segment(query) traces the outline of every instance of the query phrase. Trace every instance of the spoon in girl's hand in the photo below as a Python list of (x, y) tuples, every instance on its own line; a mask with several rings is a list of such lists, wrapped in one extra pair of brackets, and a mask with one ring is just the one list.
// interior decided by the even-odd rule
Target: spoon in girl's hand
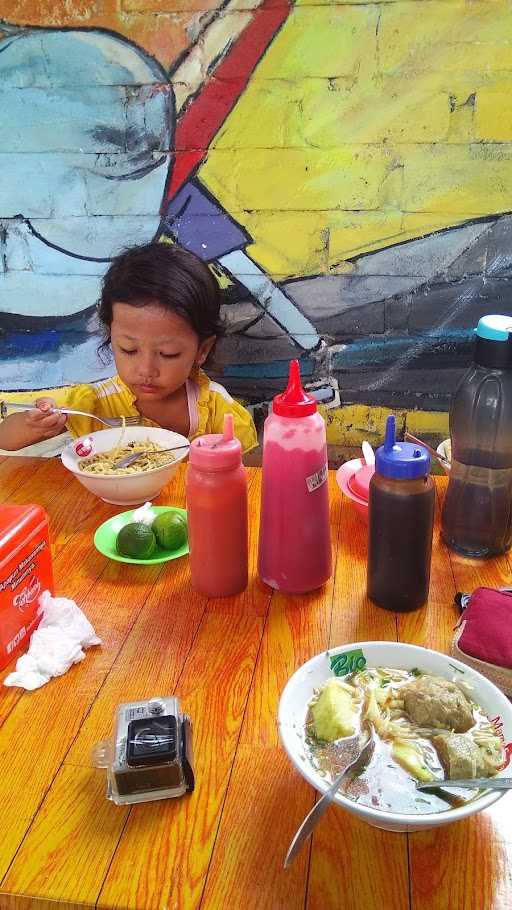
[(375, 465), (375, 456), (374, 451), (372, 447), (368, 441), (364, 440), (362, 443), (362, 449), (363, 455), (366, 465)]

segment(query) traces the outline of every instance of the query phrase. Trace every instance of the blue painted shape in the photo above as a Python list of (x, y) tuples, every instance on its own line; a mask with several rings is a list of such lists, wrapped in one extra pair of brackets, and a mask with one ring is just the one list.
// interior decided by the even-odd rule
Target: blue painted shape
[(250, 235), (234, 219), (229, 216), (221, 206), (207, 191), (197, 179), (187, 183), (171, 200), (165, 215), (166, 230), (178, 244), (192, 251), (203, 260), (210, 262), (236, 249), (242, 248), (251, 241)]
[[(14, 357), (46, 356), (58, 351), (62, 342), (64, 333), (58, 331), (46, 330), (42, 330), (38, 332), (22, 332), (18, 333), (8, 332), (2, 339), (2, 343), (0, 349), (0, 361), (8, 361)], [(70, 340), (77, 341), (76, 337)]]
[(0, 157), (0, 222), (5, 235), (0, 273), (0, 311), (28, 317), (62, 317), (90, 308), (99, 298), (100, 281), (110, 259), (126, 246), (152, 240), (158, 232), (175, 122), (174, 95), (165, 69), (142, 49), (118, 35), (102, 30), (23, 29), (0, 40), (0, 113), (3, 139)]

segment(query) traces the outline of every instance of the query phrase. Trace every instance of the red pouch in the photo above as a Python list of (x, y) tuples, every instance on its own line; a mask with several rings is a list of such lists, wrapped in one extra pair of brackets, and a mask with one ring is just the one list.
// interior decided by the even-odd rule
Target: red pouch
[(480, 587), (469, 596), (462, 596), (461, 601), (464, 608), (456, 630), (452, 645), (452, 654), (460, 660), (470, 665), (487, 677), (508, 695), (512, 697), (512, 592)]

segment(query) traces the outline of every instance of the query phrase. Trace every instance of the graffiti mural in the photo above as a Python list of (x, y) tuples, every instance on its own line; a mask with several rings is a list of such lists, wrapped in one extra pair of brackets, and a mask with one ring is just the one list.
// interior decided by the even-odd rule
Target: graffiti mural
[(423, 3), (420, 24), (415, 2), (321, 5), (274, 0), (205, 2), (189, 13), (173, 0), (106, 0), (101, 4), (66, 3), (66, 14), (48, 11), (45, 3), (4, 0), (0, 33), (1, 134), (0, 208), (0, 389), (28, 389), (97, 379), (113, 371), (96, 357), (95, 308), (101, 277), (110, 258), (123, 246), (157, 237), (189, 247), (212, 266), (224, 287), (226, 334), (217, 347), (210, 371), (251, 404), (266, 400), (282, 385), (290, 355), (301, 357), (303, 375), (329, 410), (330, 441), (335, 443), (374, 426), (379, 407), (400, 413), (427, 412), (423, 429), (431, 433), (442, 427), (451, 392), (467, 360), (473, 327), (483, 312), (512, 312), (510, 259), (512, 151), (511, 103), (512, 63), (507, 38), (512, 12), (506, 3)]

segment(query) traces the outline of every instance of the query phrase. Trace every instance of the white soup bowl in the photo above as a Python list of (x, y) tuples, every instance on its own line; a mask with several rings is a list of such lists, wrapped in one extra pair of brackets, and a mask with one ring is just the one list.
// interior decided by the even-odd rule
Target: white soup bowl
[[(102, 475), (84, 472), (80, 469), (79, 464), (83, 459), (76, 451), (76, 446), (81, 442), (90, 439), (93, 445), (91, 455), (99, 454), (113, 449), (120, 444), (122, 429), (117, 428), (97, 431), (75, 440), (66, 446), (61, 455), (62, 464), (91, 492), (106, 502), (124, 506), (133, 505), (154, 499), (174, 475), (179, 464), (188, 454), (187, 448), (174, 452), (174, 462), (150, 470), (121, 475)], [(189, 440), (181, 434), (161, 428), (146, 426), (125, 427), (121, 443), (123, 447), (134, 441), (138, 442), (148, 440), (165, 448), (189, 445)]]
[[(410, 670), (414, 668), (448, 679), (462, 679), (472, 687), (472, 699), (480, 705), (493, 722), (505, 745), (512, 743), (512, 705), (502, 692), (486, 678), (472, 668), (445, 654), (409, 644), (383, 641), (347, 644), (325, 651), (311, 659), (298, 669), (285, 686), (279, 703), (278, 720), (281, 739), (290, 759), (302, 776), (322, 794), (331, 783), (320, 775), (310, 760), (305, 744), (304, 729), (309, 704), (316, 690), (333, 677), (329, 657), (347, 654), (347, 661), (356, 661), (355, 670), (363, 667), (385, 667)], [(393, 831), (420, 831), (463, 819), (488, 807), (505, 795), (507, 791), (490, 790), (464, 805), (444, 811), (421, 814), (405, 814), (374, 808), (358, 803), (339, 792), (333, 798), (337, 804), (366, 822), (376, 827)], [(498, 774), (509, 776), (505, 767)], [(507, 748), (507, 758), (511, 750)]]

